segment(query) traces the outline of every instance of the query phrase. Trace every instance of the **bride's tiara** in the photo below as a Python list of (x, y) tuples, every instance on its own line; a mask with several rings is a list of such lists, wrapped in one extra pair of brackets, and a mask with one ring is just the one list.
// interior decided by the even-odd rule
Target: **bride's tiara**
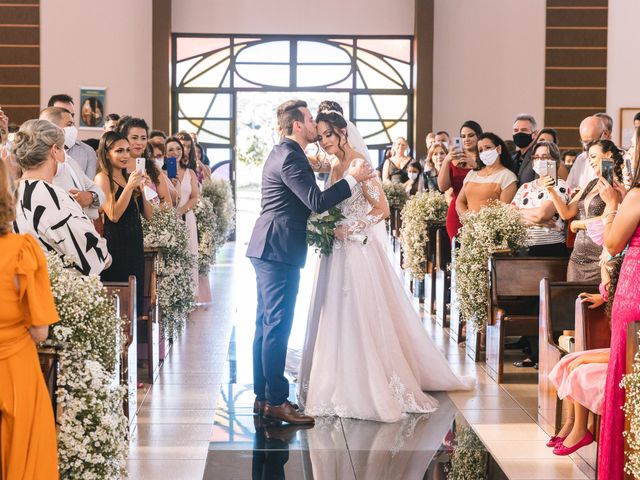
[(339, 116), (344, 118), (343, 114), (340, 112), (336, 110), (322, 110), (318, 113), (327, 114), (335, 114), (339, 115)]

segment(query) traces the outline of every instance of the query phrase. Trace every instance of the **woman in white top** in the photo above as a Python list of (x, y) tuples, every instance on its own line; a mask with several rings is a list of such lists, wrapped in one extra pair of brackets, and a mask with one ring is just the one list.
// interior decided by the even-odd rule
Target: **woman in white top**
[(194, 291), (198, 292), (198, 281), (199, 277), (197, 260), (198, 256), (198, 244), (197, 227), (195, 215), (193, 211), (198, 202), (199, 196), (199, 187), (194, 163), (184, 154), (185, 150), (183, 145), (180, 139), (176, 137), (170, 137), (165, 141), (167, 156), (176, 158), (178, 178), (172, 180), (173, 184), (178, 189), (179, 199), (177, 210), (177, 215), (185, 222), (189, 237), (189, 252), (195, 257), (196, 261), (192, 273)]
[(507, 167), (509, 160), (508, 150), (503, 140), (493, 133), (486, 132), (479, 135), (477, 145), (479, 153), (479, 162), (480, 169), (469, 172), (464, 180), (463, 186), (456, 200), (456, 208), (460, 218), (469, 211), (477, 212), (491, 200), (498, 200), (507, 204), (511, 202), (517, 190), (517, 177)]
[(85, 214), (81, 206), (64, 190), (52, 184), (58, 165), (64, 163), (64, 134), (62, 130), (47, 120), (29, 120), (22, 125), (12, 146), (13, 156), (23, 172), (17, 188), (16, 217), (14, 224), (14, 232), (23, 234), (28, 233), (37, 239), (44, 251), (54, 251), (66, 260), (71, 262), (84, 275), (97, 274), (110, 265), (111, 261), (105, 239), (98, 234), (92, 222)]

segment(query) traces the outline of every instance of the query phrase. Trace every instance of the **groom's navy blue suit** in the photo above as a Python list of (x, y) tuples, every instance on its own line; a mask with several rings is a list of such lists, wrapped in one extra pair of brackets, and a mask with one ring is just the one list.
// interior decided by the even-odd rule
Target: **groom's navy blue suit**
[(306, 224), (311, 211), (319, 213), (326, 211), (351, 195), (350, 186), (346, 180), (341, 180), (325, 191), (321, 191), (317, 186), (314, 174), (300, 145), (291, 139), (284, 138), (271, 152), (264, 166), (262, 178), (262, 211), (255, 225), (247, 251), (256, 271), (258, 297), (256, 328), (253, 350), (254, 391), (258, 400), (266, 400), (270, 405), (279, 406), (287, 400), (289, 392), (289, 384), (284, 375), (287, 346), (292, 324), (300, 277), (300, 268), (304, 266), (307, 252), (306, 233)]

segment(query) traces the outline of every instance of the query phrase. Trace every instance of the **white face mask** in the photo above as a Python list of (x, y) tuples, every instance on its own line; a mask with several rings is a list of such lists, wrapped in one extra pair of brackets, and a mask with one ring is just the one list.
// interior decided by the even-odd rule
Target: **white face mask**
[(540, 177), (545, 176), (548, 174), (547, 169), (547, 162), (544, 160), (535, 160), (532, 167), (534, 172)]
[(72, 125), (64, 128), (65, 144), (65, 145), (68, 149), (72, 148), (75, 143), (77, 139), (78, 131), (76, 127)]
[(493, 165), (496, 161), (498, 159), (499, 155), (496, 148), (491, 150), (486, 150), (480, 153), (479, 156), (480, 159), (484, 165), (489, 166)]
[(153, 159), (156, 166), (160, 171), (164, 165), (164, 158), (160, 157)]
[(418, 173), (414, 172), (412, 172), (408, 174), (409, 178), (412, 180), (416, 180), (418, 177)]

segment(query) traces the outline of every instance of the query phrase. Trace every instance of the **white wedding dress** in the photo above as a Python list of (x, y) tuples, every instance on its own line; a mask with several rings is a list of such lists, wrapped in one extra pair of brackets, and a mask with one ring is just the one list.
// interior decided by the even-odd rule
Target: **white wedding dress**
[(438, 401), (423, 391), (444, 391), (470, 389), (475, 383), (474, 378), (460, 378), (453, 373), (446, 359), (431, 340), (387, 256), (383, 237), (373, 232), (382, 220), (381, 207), (387, 202), (379, 180), (372, 180), (353, 187), (352, 196), (338, 205), (351, 232), (369, 237), (366, 244), (356, 240), (336, 241), (332, 254), (320, 258), (316, 274), (314, 291), (311, 302), (305, 342), (298, 374), (298, 399), (308, 416), (336, 416), (396, 423), (407, 413), (428, 413), (438, 409)]

